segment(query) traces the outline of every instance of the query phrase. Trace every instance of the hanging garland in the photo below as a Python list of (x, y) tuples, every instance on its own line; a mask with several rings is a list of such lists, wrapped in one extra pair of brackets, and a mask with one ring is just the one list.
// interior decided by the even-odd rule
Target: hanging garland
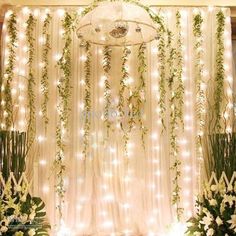
[(109, 135), (109, 132), (112, 124), (111, 123), (110, 119), (111, 103), (111, 87), (109, 81), (109, 74), (111, 67), (111, 55), (112, 51), (110, 47), (109, 46), (105, 46), (103, 50), (103, 68), (105, 76), (105, 80), (104, 82), (105, 86), (104, 95), (105, 100), (104, 117), (104, 122), (106, 127), (107, 137), (108, 139)]
[(170, 105), (170, 145), (171, 147), (170, 152), (170, 156), (171, 156), (173, 160), (171, 168), (172, 172), (173, 170), (174, 175), (172, 183), (173, 183), (172, 204), (177, 206), (177, 216), (178, 220), (181, 217), (182, 211), (179, 207), (180, 199), (180, 193), (181, 189), (179, 185), (181, 174), (180, 170), (181, 162), (179, 159), (178, 155), (179, 151), (179, 147), (177, 141), (177, 135), (176, 131), (177, 117), (178, 117), (175, 100), (176, 100), (176, 91), (174, 91), (174, 83), (176, 79), (177, 75), (175, 69), (174, 62), (176, 59), (176, 49), (172, 47), (173, 35), (170, 31), (167, 32), (168, 36), (168, 39), (167, 48), (169, 48), (169, 55), (167, 61), (169, 69), (169, 78), (168, 85), (170, 93), (170, 97), (169, 101)]
[(32, 145), (34, 141), (36, 129), (36, 125), (35, 106), (35, 95), (34, 88), (36, 83), (35, 82), (34, 71), (33, 67), (35, 55), (34, 52), (35, 52), (34, 45), (35, 40), (34, 31), (36, 23), (36, 20), (32, 14), (30, 14), (28, 19), (26, 23), (27, 24), (26, 31), (27, 40), (28, 48), (28, 104), (29, 112), (28, 131), (27, 129), (28, 137), (28, 146)]
[(71, 88), (70, 84), (71, 74), (71, 45), (72, 41), (71, 34), (73, 29), (73, 25), (74, 19), (69, 13), (65, 13), (65, 16), (62, 22), (62, 26), (64, 31), (63, 35), (64, 45), (61, 58), (58, 62), (58, 66), (62, 72), (62, 76), (60, 78), (57, 86), (59, 97), (59, 103), (58, 107), (59, 119), (56, 130), (56, 140), (57, 148), (56, 159), (54, 162), (54, 167), (56, 171), (57, 180), (55, 185), (56, 189), (56, 193), (59, 199), (59, 202), (57, 206), (58, 211), (60, 220), (63, 216), (62, 210), (63, 212), (63, 207), (65, 192), (64, 180), (65, 170), (64, 157), (65, 159), (65, 152), (64, 135), (67, 130), (68, 132), (68, 125), (70, 109), (70, 102), (69, 104), (71, 93)]
[(4, 87), (3, 95), (5, 103), (5, 112), (7, 113), (5, 121), (7, 130), (10, 129), (13, 123), (13, 108), (11, 90), (11, 83), (13, 79), (14, 75), (14, 68), (16, 60), (16, 52), (17, 44), (16, 46), (17, 40), (17, 30), (16, 26), (17, 22), (16, 21), (16, 17), (15, 13), (12, 13), (7, 23), (7, 33), (9, 37), (10, 40), (7, 44), (7, 50), (9, 51), (9, 55), (6, 68), (5, 70), (4, 77), (3, 85), (5, 81), (5, 88)]
[(85, 95), (84, 94), (85, 113), (84, 130), (83, 141), (83, 154), (86, 159), (88, 155), (89, 145), (89, 139), (91, 127), (91, 50), (91, 46), (89, 42), (86, 42), (85, 48), (86, 54), (86, 60), (84, 65), (85, 77), (85, 91), (84, 89)]
[(49, 52), (51, 48), (50, 43), (50, 37), (49, 28), (52, 17), (51, 18), (50, 14), (47, 14), (45, 19), (43, 23), (43, 34), (42, 32), (44, 42), (43, 45), (42, 52), (43, 50), (42, 57), (42, 62), (43, 66), (42, 70), (41, 87), (43, 98), (41, 106), (44, 123), (45, 127), (45, 132), (47, 129), (47, 127), (49, 120), (47, 112), (48, 108), (49, 94), (49, 77), (48, 73), (49, 61)]
[[(120, 127), (123, 133), (124, 147), (126, 155), (127, 155), (127, 147), (129, 139), (129, 131), (130, 133), (133, 127), (133, 122), (129, 121), (129, 124), (128, 131), (125, 129), (123, 121), (125, 114), (125, 92), (127, 89), (127, 81), (129, 77), (129, 74), (127, 68), (128, 55), (130, 54), (130, 50), (126, 47), (124, 47), (123, 51), (122, 60), (122, 64), (121, 71), (122, 75), (120, 80), (119, 89), (119, 100), (117, 108), (118, 108), (119, 115), (119, 119)], [(129, 105), (129, 109), (131, 105), (129, 99), (128, 101)]]
[(224, 94), (224, 81), (225, 77), (224, 60), (224, 49), (225, 51), (224, 45), (224, 41), (223, 37), (225, 28), (225, 18), (224, 14), (222, 10), (221, 10), (217, 13), (216, 17), (217, 21), (216, 38), (217, 43), (216, 62), (216, 71), (215, 80), (214, 101), (214, 110), (216, 119), (215, 124), (215, 128), (217, 132), (219, 132), (221, 128), (220, 119), (221, 121), (222, 102)]
[(159, 87), (160, 99), (159, 97), (158, 103), (160, 107), (160, 112), (161, 122), (164, 130), (166, 127), (164, 120), (165, 120), (166, 106), (166, 71), (165, 73), (166, 65), (166, 53), (165, 49), (166, 45), (165, 41), (165, 33), (164, 29), (161, 28), (160, 32), (159, 33), (158, 48), (158, 52), (159, 70), (160, 74)]
[(180, 21), (181, 19), (181, 15), (179, 11), (177, 11), (176, 16), (176, 21), (177, 19), (176, 26), (178, 33), (178, 38), (176, 48), (176, 52), (177, 66), (178, 68), (176, 73), (177, 77), (177, 80), (178, 84), (176, 90), (176, 99), (178, 100), (177, 103), (178, 103), (176, 107), (177, 111), (178, 120), (179, 120), (182, 127), (184, 129), (183, 111), (184, 101), (184, 85), (182, 76), (183, 74), (183, 60), (182, 49), (183, 45), (181, 33), (181, 25)]
[[(195, 71), (196, 75), (195, 79), (196, 93), (196, 111), (198, 122), (197, 127), (198, 131), (197, 142), (196, 140), (197, 148), (197, 155), (200, 160), (202, 157), (202, 152), (201, 137), (203, 133), (204, 129), (205, 119), (204, 114), (206, 99), (204, 90), (205, 84), (205, 82), (203, 78), (203, 66), (201, 62), (201, 61), (203, 57), (203, 52), (202, 48), (203, 44), (203, 36), (202, 29), (203, 19), (201, 13), (194, 15), (193, 22), (193, 34), (195, 38), (195, 43), (194, 48), (196, 53), (195, 54)], [(201, 170), (201, 161), (199, 161), (199, 178), (198, 183), (200, 188), (201, 180), (200, 182)]]
[(136, 90), (135, 95), (136, 99), (136, 103), (134, 106), (134, 111), (135, 109), (134, 115), (137, 116), (139, 125), (139, 127), (141, 134), (141, 139), (144, 150), (145, 148), (145, 136), (147, 132), (147, 129), (144, 124), (142, 117), (142, 111), (141, 111), (144, 107), (145, 101), (146, 83), (145, 78), (145, 74), (147, 71), (147, 67), (146, 58), (145, 54), (146, 46), (145, 44), (141, 44), (138, 50), (138, 64), (139, 80), (139, 84), (137, 89)]

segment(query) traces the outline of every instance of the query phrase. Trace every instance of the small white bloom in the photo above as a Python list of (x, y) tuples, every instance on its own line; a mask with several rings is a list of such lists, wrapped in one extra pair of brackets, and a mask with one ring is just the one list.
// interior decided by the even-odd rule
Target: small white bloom
[(1, 226), (0, 230), (3, 234), (4, 233), (8, 231), (8, 228), (5, 226)]
[(227, 221), (230, 225), (231, 223), (230, 229), (236, 229), (236, 215), (232, 215), (231, 218), (232, 219)]
[(217, 205), (217, 201), (214, 199), (210, 199), (212, 200), (209, 200), (210, 205), (212, 206), (216, 206)]
[(26, 202), (26, 195), (23, 195), (21, 198), (22, 203), (23, 202)]
[(216, 222), (218, 226), (222, 225), (223, 223), (223, 222), (219, 216), (216, 218)]
[(216, 191), (217, 189), (217, 185), (211, 185), (211, 191)]
[(28, 235), (30, 236), (34, 236), (36, 234), (35, 229), (31, 229), (28, 231)]
[(211, 228), (207, 230), (207, 236), (213, 236), (214, 234), (214, 229)]
[(29, 215), (29, 219), (32, 220), (35, 218), (36, 213), (34, 212), (33, 212)]

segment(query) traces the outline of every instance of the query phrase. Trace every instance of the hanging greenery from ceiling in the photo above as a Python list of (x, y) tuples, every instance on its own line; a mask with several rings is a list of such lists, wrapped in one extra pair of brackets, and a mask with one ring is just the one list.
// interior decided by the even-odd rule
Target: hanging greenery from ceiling
[[(129, 134), (131, 131), (133, 127), (133, 121), (129, 121), (129, 126), (127, 130), (124, 124), (125, 109), (126, 103), (125, 94), (127, 91), (127, 89), (129, 94), (130, 92), (127, 87), (128, 83), (129, 75), (127, 68), (128, 55), (132, 52), (126, 47), (124, 47), (123, 52), (122, 58), (122, 62), (121, 73), (122, 73), (119, 85), (119, 100), (117, 108), (119, 113), (119, 119), (120, 127), (123, 133), (124, 147), (125, 152), (126, 156), (128, 152), (127, 150), (127, 146), (129, 139)], [(129, 106), (128, 104), (129, 109), (132, 105), (128, 99)]]
[(89, 143), (91, 127), (91, 46), (89, 42), (86, 42), (85, 49), (86, 55), (86, 59), (84, 65), (85, 79), (84, 98), (85, 115), (84, 116), (84, 128), (83, 133), (84, 131), (83, 138), (83, 152), (84, 158), (87, 158), (88, 157), (89, 147)]
[(105, 86), (104, 91), (105, 104), (104, 111), (104, 122), (106, 127), (107, 139), (109, 136), (110, 131), (112, 124), (112, 123), (110, 119), (111, 107), (111, 86), (109, 81), (110, 77), (111, 61), (111, 55), (112, 51), (110, 47), (108, 46), (104, 46), (103, 53), (103, 62), (104, 78), (105, 76), (104, 83)]
[(62, 73), (59, 79), (57, 87), (59, 96), (58, 113), (59, 118), (56, 130), (56, 137), (57, 149), (56, 158), (54, 162), (54, 167), (57, 178), (55, 188), (56, 186), (56, 192), (59, 199), (57, 206), (59, 217), (61, 220), (63, 216), (63, 208), (65, 191), (64, 180), (66, 168), (64, 163), (65, 155), (65, 146), (64, 142), (65, 136), (68, 132), (68, 127), (70, 108), (71, 85), (70, 86), (71, 74), (71, 69), (72, 65), (71, 58), (71, 46), (72, 40), (73, 24), (75, 17), (66, 12), (63, 20), (62, 21), (62, 27), (64, 31), (63, 35), (64, 45), (61, 58), (58, 62), (58, 65)]
[(35, 38), (34, 33), (36, 22), (36, 20), (32, 14), (30, 14), (26, 23), (27, 24), (26, 31), (27, 42), (28, 50), (28, 90), (27, 88), (28, 94), (28, 101), (29, 117), (27, 133), (28, 139), (28, 144), (29, 148), (33, 143), (35, 138), (36, 125), (35, 108), (35, 80), (34, 69), (35, 49)]
[(216, 61), (216, 70), (215, 79), (214, 100), (214, 107), (215, 125), (214, 129), (218, 132), (220, 131), (222, 127), (221, 122), (222, 111), (224, 110), (222, 106), (223, 105), (224, 97), (224, 81), (225, 77), (224, 60), (224, 49), (225, 51), (224, 45), (224, 41), (223, 37), (225, 28), (225, 18), (224, 14), (222, 10), (221, 10), (217, 13), (216, 18), (217, 22), (216, 37), (217, 44)]
[(43, 50), (42, 57), (42, 64), (43, 68), (42, 69), (41, 86), (42, 94), (43, 96), (41, 106), (43, 119), (45, 127), (45, 131), (46, 133), (48, 122), (49, 122), (48, 113), (49, 90), (49, 77), (48, 73), (49, 61), (49, 53), (51, 48), (50, 43), (50, 26), (51, 20), (52, 18), (50, 14), (47, 14), (45, 19), (43, 23), (43, 31), (42, 35), (43, 39), (42, 52)]
[(139, 125), (139, 129), (141, 133), (141, 139), (143, 148), (145, 149), (145, 136), (147, 132), (147, 129), (144, 123), (143, 119), (144, 113), (143, 115), (144, 109), (144, 107), (146, 99), (146, 81), (145, 75), (147, 71), (147, 65), (145, 53), (146, 49), (146, 44), (142, 44), (139, 46), (138, 53), (138, 61), (139, 83), (134, 94), (134, 96), (136, 99), (136, 103), (134, 106), (134, 114), (137, 118)]
[(198, 183), (200, 188), (201, 183), (201, 179), (202, 159), (202, 149), (201, 138), (203, 135), (205, 123), (205, 111), (206, 99), (205, 88), (206, 86), (205, 81), (203, 77), (203, 73), (204, 65), (200, 62), (202, 61), (204, 52), (203, 51), (203, 36), (202, 29), (203, 19), (201, 13), (199, 13), (194, 16), (193, 21), (193, 33), (195, 42), (194, 46), (195, 52), (195, 72), (196, 76), (195, 77), (196, 103), (195, 107), (197, 116), (197, 125), (198, 135), (196, 139), (197, 151), (197, 155), (199, 164), (198, 171), (199, 178)]
[(159, 63), (158, 70), (160, 75), (159, 84), (159, 99), (158, 103), (160, 107), (160, 116), (162, 125), (164, 130), (166, 127), (164, 120), (165, 120), (166, 108), (165, 103), (166, 105), (166, 43), (165, 36), (166, 36), (164, 28), (160, 28), (159, 34), (158, 45), (158, 59)]
[(8, 55), (7, 64), (4, 74), (4, 78), (3, 85), (4, 89), (3, 90), (3, 95), (5, 106), (5, 115), (4, 113), (5, 119), (5, 125), (7, 130), (9, 130), (13, 124), (13, 110), (12, 97), (12, 93), (11, 95), (12, 89), (11, 84), (14, 77), (14, 70), (16, 59), (17, 39), (18, 41), (17, 34), (18, 33), (16, 24), (17, 24), (16, 18), (16, 14), (14, 13), (13, 13), (9, 16), (9, 20), (7, 22), (7, 33), (9, 37), (9, 41), (7, 44)]

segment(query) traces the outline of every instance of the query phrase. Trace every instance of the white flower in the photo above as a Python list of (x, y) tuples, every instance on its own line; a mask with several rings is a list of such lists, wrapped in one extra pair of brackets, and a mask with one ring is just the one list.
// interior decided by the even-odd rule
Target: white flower
[(218, 187), (216, 186), (218, 185), (211, 185), (211, 191), (216, 191)]
[(228, 191), (232, 191), (233, 190), (233, 186), (231, 185), (228, 186)]
[(230, 225), (231, 223), (230, 229), (235, 229), (236, 227), (236, 215), (232, 215), (231, 218), (232, 219), (227, 221)]
[(232, 207), (234, 201), (234, 197), (231, 195), (226, 195), (225, 193), (224, 197), (224, 201), (225, 203), (229, 203), (230, 207)]
[(211, 228), (207, 230), (207, 236), (213, 236), (214, 234), (214, 229)]
[(26, 202), (26, 195), (23, 195), (21, 198), (22, 203), (23, 202)]
[(218, 226), (222, 225), (223, 223), (223, 222), (219, 216), (216, 218), (216, 222)]
[(3, 234), (4, 233), (8, 231), (8, 228), (5, 226), (1, 226), (0, 230)]
[(30, 216), (29, 214), (29, 219), (32, 220), (35, 218), (36, 213), (35, 212), (31, 212)]
[(217, 205), (217, 201), (214, 199), (210, 199), (212, 200), (209, 200), (210, 205), (212, 206), (216, 206)]
[(28, 215), (26, 214), (24, 214), (20, 216), (20, 219), (23, 224), (28, 220)]
[(210, 224), (212, 223), (213, 219), (210, 213), (207, 214), (207, 215), (203, 217), (202, 221), (199, 222), (204, 225), (204, 229), (207, 230), (208, 229)]
[(35, 229), (31, 229), (28, 231), (28, 235), (30, 236), (34, 236), (36, 234)]

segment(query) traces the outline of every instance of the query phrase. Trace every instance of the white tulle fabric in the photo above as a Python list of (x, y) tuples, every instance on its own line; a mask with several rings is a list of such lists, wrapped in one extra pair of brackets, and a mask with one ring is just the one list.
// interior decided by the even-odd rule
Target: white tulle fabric
[[(122, 140), (122, 135), (116, 127), (114, 133), (110, 135), (109, 142), (104, 144), (105, 127), (100, 117), (104, 108), (103, 94), (104, 90), (100, 82), (103, 75), (101, 47), (92, 46), (92, 72), (91, 76), (92, 86), (92, 118), (90, 158), (85, 159), (81, 158), (82, 144), (81, 130), (83, 129), (83, 96), (84, 62), (82, 57), (85, 53), (74, 32), (72, 45), (71, 112), (69, 127), (69, 131), (66, 135), (66, 175), (65, 182), (66, 186), (65, 203), (63, 212), (64, 226), (67, 231), (66, 235), (167, 235), (166, 230), (168, 225), (175, 220), (175, 209), (171, 205), (171, 198), (173, 189), (172, 182), (173, 174), (170, 169), (172, 161), (170, 157), (169, 130), (168, 117), (165, 121), (167, 126), (163, 134), (158, 107), (158, 98), (159, 94), (158, 85), (159, 76), (158, 69), (158, 59), (156, 51), (156, 40), (147, 46), (147, 56), (148, 70), (146, 75), (147, 87), (147, 102), (145, 108), (146, 118), (145, 122), (149, 129), (146, 140), (146, 150), (143, 151), (139, 136), (138, 127), (132, 134), (128, 148), (129, 152), (129, 159), (124, 154)], [(203, 31), (204, 71), (205, 80), (209, 82), (214, 79), (215, 71), (216, 35), (216, 14), (220, 9), (202, 8), (198, 9), (173, 7), (160, 9), (153, 7), (154, 11), (162, 13), (166, 22), (176, 38), (175, 13), (180, 10), (183, 20), (181, 21), (183, 41), (184, 66), (183, 68), (185, 91), (184, 115), (185, 131), (179, 134), (180, 156), (182, 162), (181, 173), (181, 205), (184, 209), (184, 218), (189, 218), (193, 214), (195, 195), (198, 191), (199, 165), (196, 150), (197, 122), (195, 108), (196, 95), (195, 88), (195, 71), (193, 27), (193, 13), (202, 10), (204, 21)], [(42, 51), (42, 26), (46, 8), (30, 8), (37, 18), (36, 31), (34, 71), (36, 80), (35, 88), (37, 117), (36, 128), (36, 142), (28, 158), (28, 173), (34, 180), (33, 193), (43, 198), (46, 203), (48, 216), (53, 227), (51, 235), (57, 235), (55, 225), (58, 219), (56, 209), (57, 199), (54, 186), (56, 177), (53, 171), (53, 164), (56, 152), (56, 143), (55, 139), (57, 119), (58, 94), (56, 85), (61, 72), (56, 64), (62, 52), (63, 42), (61, 21), (63, 17), (63, 12), (61, 8), (48, 8), (52, 14), (51, 34), (51, 44), (49, 72), (49, 86), (50, 90), (48, 107), (49, 123), (46, 134), (41, 114), (42, 94), (40, 90)], [(25, 9), (16, 9), (18, 21), (19, 39), (19, 46), (17, 50), (17, 66), (15, 70), (16, 78), (13, 83), (16, 90), (13, 94), (15, 107), (15, 128), (22, 130), (26, 129), (25, 123), (27, 116), (27, 82), (24, 76), (27, 76), (27, 54), (25, 30), (28, 13)], [(121, 48), (114, 48), (112, 53), (111, 72), (112, 102), (114, 106), (117, 102), (117, 98), (121, 73)], [(230, 9), (223, 9), (226, 18), (225, 35), (225, 60), (226, 78), (232, 78), (232, 51), (231, 44)], [(128, 60), (129, 72), (135, 83), (138, 75), (137, 68), (137, 48), (133, 48)], [(3, 31), (3, 64), (7, 53), (4, 49), (6, 42), (6, 25)], [(64, 8), (64, 10), (73, 11), (79, 8)], [(166, 106), (167, 114), (170, 107)]]

